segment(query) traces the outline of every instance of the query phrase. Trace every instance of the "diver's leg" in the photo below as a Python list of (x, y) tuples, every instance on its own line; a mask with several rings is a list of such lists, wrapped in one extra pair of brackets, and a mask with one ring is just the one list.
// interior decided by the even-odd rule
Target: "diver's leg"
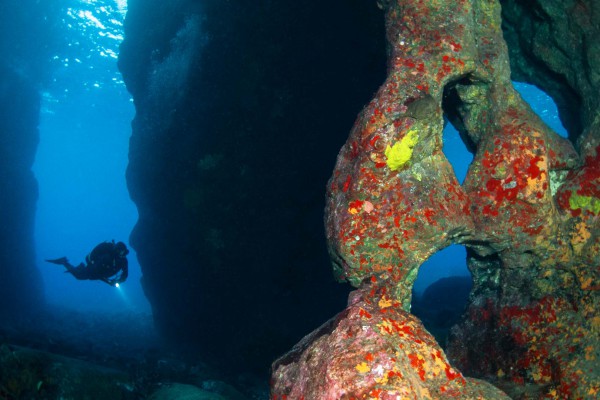
[(62, 265), (68, 270), (64, 271), (73, 275), (76, 279), (81, 280), (85, 280), (90, 279), (89, 275), (89, 271), (83, 262), (76, 267), (69, 263), (67, 257), (62, 257), (57, 259), (48, 259), (45, 261), (56, 264)]
[(63, 264), (67, 270), (68, 271), (64, 271), (67, 272), (73, 275), (76, 279), (81, 280), (85, 280), (89, 279), (89, 272), (87, 268), (85, 267), (84, 263), (80, 263), (77, 267), (72, 266), (70, 263), (66, 262), (67, 263)]
[(60, 257), (62, 258), (54, 259), (47, 259), (44, 261), (49, 262), (55, 264), (64, 266), (68, 271), (69, 272), (70, 272), (76, 268), (82, 267), (84, 263), (82, 263), (77, 267), (75, 267), (69, 263), (67, 257)]

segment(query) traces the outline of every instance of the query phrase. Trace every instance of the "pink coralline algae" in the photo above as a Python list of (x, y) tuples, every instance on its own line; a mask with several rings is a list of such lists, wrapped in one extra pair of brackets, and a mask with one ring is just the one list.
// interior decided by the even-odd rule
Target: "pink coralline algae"
[[(272, 399), (508, 398), (503, 393), (486, 384), (465, 378), (461, 373), (490, 380), (516, 398), (597, 398), (600, 394), (600, 372), (597, 368), (600, 336), (599, 297), (600, 255), (600, 121), (589, 117), (589, 125), (578, 142), (579, 155), (570, 141), (555, 134), (528, 106), (512, 86), (507, 47), (502, 34), (499, 1), (389, 0), (380, 2), (386, 13), (387, 36), (390, 48), (387, 79), (359, 116), (341, 152), (327, 188), (326, 228), (335, 277), (358, 288), (345, 311), (306, 338), (288, 354), (273, 363)], [(470, 248), (469, 267), (475, 280), (469, 307), (462, 323), (453, 329), (447, 355), (409, 312), (412, 287), (421, 264), (435, 252), (455, 242)], [(475, 154), (464, 185), (460, 186), (442, 150), (444, 116), (453, 121)]]

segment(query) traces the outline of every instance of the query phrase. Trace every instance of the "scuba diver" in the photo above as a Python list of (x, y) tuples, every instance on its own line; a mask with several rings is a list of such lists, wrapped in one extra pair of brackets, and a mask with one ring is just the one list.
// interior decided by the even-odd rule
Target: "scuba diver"
[(104, 242), (99, 244), (87, 255), (85, 260), (87, 265), (81, 263), (76, 267), (70, 264), (66, 257), (55, 259), (46, 259), (47, 262), (64, 266), (68, 270), (64, 273), (69, 273), (79, 280), (100, 280), (112, 286), (118, 287), (118, 285), (126, 280), (128, 276), (128, 261), (126, 257), (129, 251), (123, 242), (114, 243), (114, 239), (112, 242)]

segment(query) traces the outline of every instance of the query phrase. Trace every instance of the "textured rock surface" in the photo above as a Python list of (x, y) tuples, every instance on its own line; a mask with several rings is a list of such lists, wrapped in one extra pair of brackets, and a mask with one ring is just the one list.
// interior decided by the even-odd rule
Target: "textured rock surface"
[[(549, 130), (525, 104), (512, 87), (506, 49), (500, 28), (499, 5), (493, 2), (471, 3), (422, 2), (415, 4), (407, 1), (390, 4), (387, 14), (388, 37), (393, 39), (389, 76), (375, 98), (361, 114), (340, 154), (329, 189), (327, 229), (330, 245), (339, 276), (357, 285), (374, 275), (379, 281), (392, 281), (400, 301), (407, 305), (418, 266), (434, 252), (452, 242), (477, 244), (481, 254), (497, 253), (512, 245), (530, 249), (554, 232), (543, 232), (543, 227), (550, 228), (557, 213), (552, 204), (549, 170), (574, 165), (576, 154), (568, 143)], [(458, 183), (441, 149), (444, 111), (455, 122), (476, 154), (463, 188)], [(410, 133), (418, 137), (407, 162), (394, 169), (388, 148), (404, 146)]]
[[(557, 22), (563, 29), (558, 36), (536, 35), (530, 47), (540, 52), (541, 67), (524, 58), (512, 62), (527, 65), (519, 70), (520, 77), (545, 69), (554, 72), (552, 84), (562, 95), (562, 114), (578, 149), (545, 126), (512, 87), (507, 46), (502, 35), (499, 1), (397, 1), (380, 1), (385, 11), (389, 46), (388, 77), (368, 106), (361, 112), (341, 152), (328, 188), (327, 233), (336, 276), (369, 293), (380, 293), (384, 287), (392, 300), (408, 309), (412, 286), (421, 263), (436, 251), (452, 243), (464, 243), (469, 249), (469, 264), (474, 280), (472, 303), (464, 322), (454, 332), (448, 358), (467, 375), (492, 378), (514, 398), (595, 398), (600, 390), (598, 363), (600, 319), (595, 315), (599, 305), (600, 185), (597, 70), (592, 38), (598, 26), (595, 2), (533, 2), (534, 11), (523, 12), (524, 2), (506, 2), (526, 15), (508, 30), (519, 40), (536, 21), (532, 16), (553, 14), (544, 21), (547, 27), (567, 14), (575, 19), (573, 24)], [(475, 156), (464, 184), (460, 187), (442, 151), (443, 115), (453, 123)], [(279, 394), (306, 393), (307, 388), (321, 384), (325, 394), (336, 389), (336, 379), (324, 381), (322, 376), (310, 375), (291, 383), (298, 369), (284, 370), (281, 361), (275, 364), (274, 385)], [(356, 373), (354, 365), (338, 363), (331, 355), (328, 362), (339, 376)], [(317, 334), (308, 339), (316, 349), (335, 344)], [(361, 324), (349, 314), (340, 314), (344, 324), (359, 330)], [(293, 359), (312, 360), (310, 343), (304, 343), (305, 352)], [(363, 398), (368, 393), (357, 387), (348, 392)], [(375, 345), (377, 338), (369, 337), (360, 346)], [(582, 108), (568, 102), (574, 92)], [(565, 47), (573, 54), (572, 64), (562, 52)], [(306, 398), (337, 398), (314, 393)], [(425, 379), (423, 385), (437, 385)]]
[[(470, 267), (474, 274), (476, 286), (466, 321), (457, 330), (448, 355), (464, 373), (477, 376), (496, 375), (504, 380), (503, 386), (514, 398), (596, 398), (600, 392), (600, 374), (598, 370), (600, 321), (598, 317), (600, 281), (600, 213), (599, 110), (598, 54), (595, 42), (600, 24), (597, 1), (562, 2), (521, 2), (507, 1), (502, 3), (505, 31), (509, 46), (514, 77), (535, 83), (554, 97), (561, 112), (561, 116), (578, 151), (579, 157), (574, 164), (551, 148), (548, 157), (550, 196), (542, 196), (539, 207), (546, 209), (547, 220), (527, 237), (512, 238), (505, 249), (486, 257), (472, 253)], [(479, 178), (472, 170), (471, 186), (476, 188)], [(500, 227), (513, 228), (513, 224), (502, 223)], [(492, 161), (491, 167), (499, 165)], [(495, 223), (496, 217), (488, 225)]]
[(343, 308), (348, 289), (335, 283), (331, 277), (322, 224), (323, 192), (338, 150), (357, 112), (385, 76), (384, 28), (376, 5), (359, 1), (350, 6), (343, 0), (303, 3), (292, 1), (263, 2), (259, 5), (245, 1), (130, 1), (126, 25), (126, 36), (121, 53), (120, 66), (137, 108), (131, 141), (128, 186), (139, 211), (139, 221), (131, 238), (142, 267), (144, 289), (151, 303), (158, 329), (174, 343), (193, 346), (206, 361), (225, 365), (227, 369), (260, 368), (266, 375), (271, 361), (315, 327)]
[(348, 308), (308, 336), (291, 351), (273, 363), (273, 382), (270, 397), (275, 400), (286, 399), (430, 399), (451, 398), (474, 399), (510, 399), (506, 395), (488, 383), (464, 377), (451, 366), (435, 340), (424, 328), (420, 321), (413, 315), (402, 310), (401, 305), (382, 290), (378, 293), (356, 291), (351, 293)]

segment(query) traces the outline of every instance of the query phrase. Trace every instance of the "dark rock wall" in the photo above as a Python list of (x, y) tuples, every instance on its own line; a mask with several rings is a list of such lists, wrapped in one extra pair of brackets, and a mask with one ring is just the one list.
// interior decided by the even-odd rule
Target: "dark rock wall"
[(3, 191), (0, 201), (0, 272), (3, 284), (0, 293), (0, 322), (12, 317), (23, 317), (40, 306), (43, 297), (41, 279), (35, 265), (34, 238), (35, 206), (38, 194), (37, 183), (31, 170), (38, 142), (38, 129), (40, 106), (39, 90), (49, 75), (49, 53), (53, 47), (55, 37), (52, 23), (58, 6), (57, 2), (28, 0), (7, 0), (0, 3), (0, 50), (3, 56), (0, 62), (0, 186)]
[(4, 284), (0, 294), (0, 318), (5, 318), (33, 310), (40, 302), (41, 279), (35, 265), (33, 234), (35, 214), (35, 206), (38, 194), (36, 181), (31, 170), (38, 141), (38, 128), (40, 97), (35, 87), (23, 76), (13, 69), (6, 66), (0, 66), (0, 180), (4, 193), (0, 198), (0, 272)]
[(374, 3), (334, 0), (323, 2), (266, 1), (259, 4), (242, 1), (212, 1), (144, 2), (131, 0), (126, 25), (126, 38), (121, 50), (120, 66), (137, 109), (131, 142), (127, 184), (141, 216), (131, 238), (142, 265), (144, 289), (152, 305), (157, 326), (170, 341), (190, 345), (202, 355), (230, 369), (257, 368), (266, 371), (271, 360), (344, 306), (347, 289), (332, 280), (325, 243), (323, 217), (325, 186), (337, 153), (357, 112), (384, 78), (385, 62), (383, 19)]

